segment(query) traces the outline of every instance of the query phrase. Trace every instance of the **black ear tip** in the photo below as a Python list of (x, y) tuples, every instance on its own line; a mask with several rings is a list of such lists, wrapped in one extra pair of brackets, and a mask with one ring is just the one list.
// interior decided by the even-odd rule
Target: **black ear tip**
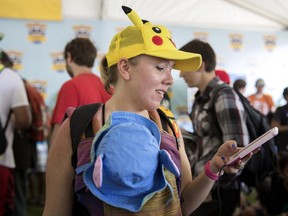
[(122, 8), (125, 13), (125, 14), (129, 14), (132, 10), (132, 9), (126, 6), (122, 6)]

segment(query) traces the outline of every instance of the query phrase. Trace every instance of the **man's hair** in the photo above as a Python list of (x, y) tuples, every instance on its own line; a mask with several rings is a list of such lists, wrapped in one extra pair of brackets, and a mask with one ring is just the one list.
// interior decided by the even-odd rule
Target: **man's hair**
[(239, 90), (245, 87), (246, 87), (246, 81), (242, 79), (238, 79), (234, 81), (236, 82), (233, 83), (233, 87), (235, 90)]
[(94, 64), (97, 54), (97, 50), (95, 46), (93, 44), (90, 39), (84, 38), (76, 38), (72, 40), (65, 46), (64, 53), (64, 58), (67, 59), (68, 55), (69, 52), (70, 54), (73, 62), (80, 66), (86, 66), (90, 68), (92, 68)]
[(202, 57), (202, 61), (205, 62), (205, 69), (207, 72), (211, 72), (215, 70), (216, 64), (216, 55), (212, 47), (207, 43), (198, 39), (195, 39), (191, 41), (187, 43), (187, 44), (180, 48), (180, 50), (188, 52), (191, 52), (200, 54)]
[(6, 52), (2, 50), (2, 52), (0, 49), (1, 54), (0, 56), (0, 60), (5, 67), (9, 68), (13, 68), (14, 63), (13, 62), (9, 56)]

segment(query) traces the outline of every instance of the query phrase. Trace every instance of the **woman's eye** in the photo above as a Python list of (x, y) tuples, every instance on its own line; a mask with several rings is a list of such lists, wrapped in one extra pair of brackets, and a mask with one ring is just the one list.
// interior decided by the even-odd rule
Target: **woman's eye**
[(160, 66), (156, 66), (157, 69), (161, 71), (165, 70), (165, 68)]

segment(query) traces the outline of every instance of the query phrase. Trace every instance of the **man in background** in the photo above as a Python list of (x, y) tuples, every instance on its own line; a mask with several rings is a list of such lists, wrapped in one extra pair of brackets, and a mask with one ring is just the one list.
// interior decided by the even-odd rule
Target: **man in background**
[(27, 96), (22, 78), (9, 67), (11, 66), (5, 64), (9, 59), (8, 55), (4, 51), (0, 50), (0, 120), (3, 128), (7, 121), (8, 126), (5, 132), (6, 138), (8, 142), (8, 145), (4, 154), (0, 155), (0, 201), (0, 216), (9, 216), (14, 214), (14, 203), (15, 189), (13, 171), (15, 167), (15, 160), (13, 150), (14, 129), (25, 129), (29, 127), (31, 123), (31, 113)]
[(64, 55), (66, 67), (68, 73), (72, 79), (64, 83), (61, 88), (58, 94), (56, 105), (53, 112), (51, 122), (52, 128), (52, 132), (50, 142), (51, 145), (55, 137), (68, 107), (77, 107), (81, 105), (89, 104), (94, 103), (104, 103), (111, 97), (105, 90), (102, 82), (99, 76), (95, 75), (92, 71), (97, 54), (96, 48), (90, 40), (86, 38), (76, 38), (67, 43), (64, 50)]
[[(203, 41), (195, 39), (183, 46), (180, 50), (188, 52), (197, 53), (201, 54), (202, 58), (202, 66), (196, 71), (181, 71), (180, 75), (185, 81), (189, 87), (196, 87), (199, 89), (195, 96), (195, 99), (190, 116), (193, 124), (194, 132), (198, 142), (198, 157), (193, 175), (198, 175), (203, 168), (205, 163), (212, 158), (212, 156), (223, 142), (230, 140), (235, 140), (238, 146), (244, 146), (248, 144), (249, 140), (249, 136), (245, 121), (244, 109), (242, 103), (239, 103), (239, 98), (232, 88), (227, 85), (227, 88), (214, 92), (219, 85), (226, 85), (215, 75), (216, 59), (216, 55), (212, 47), (207, 43)], [(213, 188), (203, 204), (190, 215), (192, 216), (213, 216), (217, 215), (226, 216), (231, 216), (240, 202), (240, 188), (238, 178), (225, 174), (221, 178), (221, 182), (226, 182), (224, 187), (220, 186), (218, 195), (217, 187)], [(213, 101), (213, 95), (217, 98)]]
[(235, 80), (233, 84), (233, 88), (234, 90), (239, 92), (243, 95), (245, 94), (246, 88), (246, 81), (242, 79), (238, 79), (236, 80)]
[(288, 87), (286, 87), (283, 91), (283, 96), (286, 102), (286, 104), (277, 108), (273, 116), (273, 118), (271, 124), (272, 127), (278, 127), (279, 131), (278, 135), (275, 138), (276, 144), (279, 152), (280, 151), (284, 151), (288, 152)]
[(263, 114), (268, 117), (269, 122), (271, 122), (272, 116), (275, 111), (275, 106), (271, 95), (265, 94), (264, 91), (265, 83), (263, 79), (257, 79), (256, 83), (255, 81), (256, 93), (252, 94), (253, 95), (248, 96), (248, 98), (251, 104), (254, 108), (258, 110)]

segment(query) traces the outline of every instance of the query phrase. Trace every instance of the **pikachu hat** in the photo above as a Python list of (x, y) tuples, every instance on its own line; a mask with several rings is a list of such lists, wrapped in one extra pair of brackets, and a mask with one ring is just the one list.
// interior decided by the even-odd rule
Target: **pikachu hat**
[(167, 28), (163, 26), (158, 25), (154, 25), (147, 21), (141, 19), (131, 8), (124, 6), (122, 8), (125, 13), (130, 19), (135, 26), (129, 26), (115, 35), (112, 40), (110, 44), (109, 50), (106, 56), (109, 67), (115, 64), (122, 58), (127, 58), (127, 59), (143, 54), (151, 56), (158, 57), (175, 61), (174, 69), (184, 71), (193, 71), (197, 70), (200, 66), (202, 61), (201, 55), (199, 54), (181, 51), (176, 48), (175, 45)]

